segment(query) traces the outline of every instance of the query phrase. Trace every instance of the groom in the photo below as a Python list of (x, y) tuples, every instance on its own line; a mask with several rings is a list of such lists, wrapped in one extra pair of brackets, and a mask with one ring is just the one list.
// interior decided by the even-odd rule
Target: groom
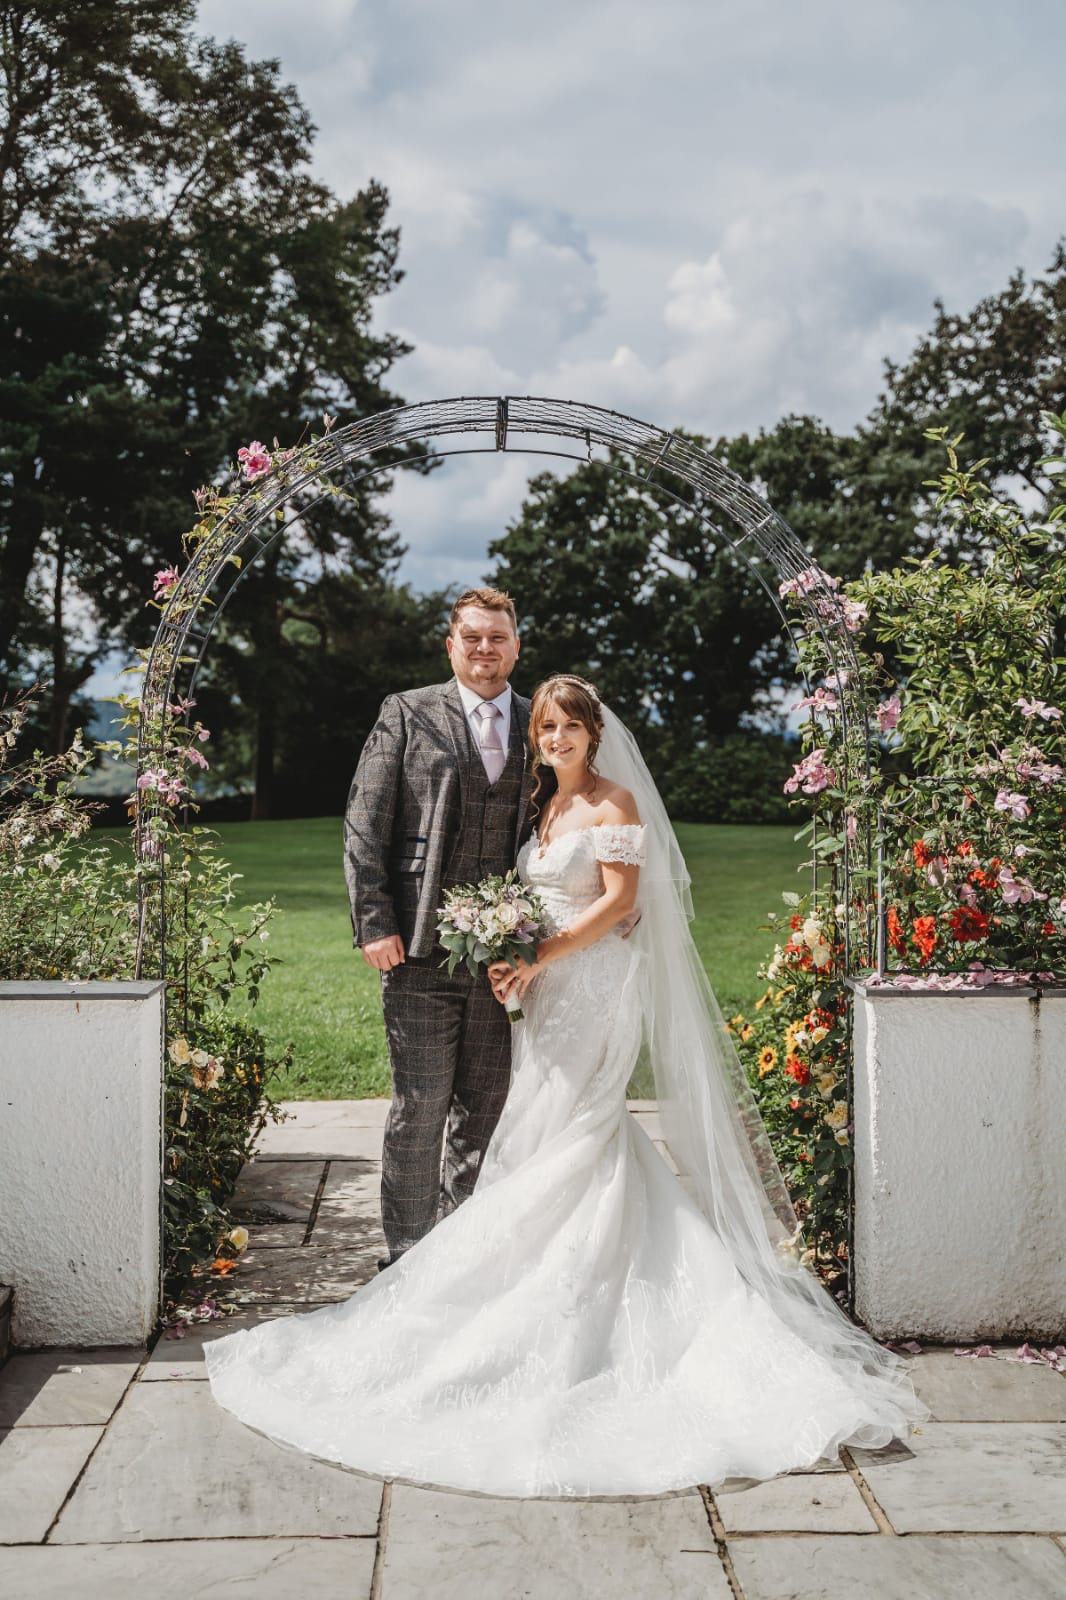
[(379, 970), (393, 1087), (382, 1157), (382, 1217), (390, 1264), (473, 1191), (482, 1156), (502, 1110), (510, 1077), (510, 1025), (484, 974), (474, 980), (463, 964), (449, 977), (435, 928), (443, 889), (509, 871), (531, 828), (529, 805), (533, 776), (527, 752), (529, 701), (513, 693), (508, 682), (520, 650), (514, 605), (506, 593), (487, 588), (468, 590), (453, 604), (446, 647), (454, 675), (449, 682), (387, 696), (363, 749), (351, 787), (345, 821), (345, 864), (355, 941), (369, 964)]

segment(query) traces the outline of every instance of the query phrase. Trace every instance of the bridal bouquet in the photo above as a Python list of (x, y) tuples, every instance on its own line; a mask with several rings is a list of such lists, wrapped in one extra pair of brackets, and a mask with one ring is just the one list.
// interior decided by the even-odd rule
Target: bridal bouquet
[[(447, 891), (438, 913), (438, 940), (448, 953), (447, 965), (450, 976), (462, 960), (476, 978), (479, 968), (504, 959), (517, 969), (520, 960), (532, 965), (536, 958), (534, 941), (547, 930), (545, 911), (537, 894), (519, 880), (514, 868), (504, 876), (493, 875), (472, 886), (458, 886)], [(508, 996), (504, 1003), (511, 1023), (521, 1020), (523, 1013), (519, 1000)]]

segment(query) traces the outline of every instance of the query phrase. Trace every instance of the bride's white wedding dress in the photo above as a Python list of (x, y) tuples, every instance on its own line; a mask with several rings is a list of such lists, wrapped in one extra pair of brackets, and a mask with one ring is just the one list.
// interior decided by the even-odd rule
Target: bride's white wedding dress
[[(685, 1191), (626, 1109), (625, 1090), (641, 1044), (649, 960), (638, 941), (610, 934), (539, 973), (523, 998), (526, 1020), (515, 1027), (511, 1090), (472, 1197), (383, 1274), (340, 1304), (241, 1330), (205, 1347), (215, 1398), (256, 1430), (316, 1456), (374, 1474), (509, 1496), (646, 1494), (737, 1477), (762, 1479), (814, 1462), (845, 1441), (882, 1446), (922, 1412), (904, 1378), (829, 1359), (798, 1334), (742, 1276), (714, 1225)], [(644, 827), (599, 826), (560, 834), (542, 852), (534, 835), (519, 857), (520, 872), (538, 889), (555, 924), (566, 925), (603, 892), (599, 861), (641, 861)]]

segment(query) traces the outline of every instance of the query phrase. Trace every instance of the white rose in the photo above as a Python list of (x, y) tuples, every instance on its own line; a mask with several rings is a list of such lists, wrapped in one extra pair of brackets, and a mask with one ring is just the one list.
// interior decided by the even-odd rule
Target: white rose
[(497, 923), (504, 932), (510, 932), (516, 927), (521, 919), (521, 915), (516, 905), (506, 901), (497, 906), (495, 914)]
[(809, 918), (803, 923), (802, 934), (805, 942), (811, 949), (824, 942), (824, 935), (821, 922), (815, 918)]
[(832, 954), (831, 948), (827, 944), (817, 943), (811, 947), (811, 951), (813, 963), (816, 968), (821, 968), (826, 966), (831, 962)]
[(235, 1247), (238, 1252), (242, 1252), (247, 1247), (249, 1240), (249, 1233), (247, 1228), (242, 1226), (237, 1226), (232, 1229), (227, 1236), (228, 1241)]

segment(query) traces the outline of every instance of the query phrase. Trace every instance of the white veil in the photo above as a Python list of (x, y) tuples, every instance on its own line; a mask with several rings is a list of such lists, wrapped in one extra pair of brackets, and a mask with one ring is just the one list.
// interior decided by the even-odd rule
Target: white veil
[(641, 917), (630, 938), (646, 957), (647, 977), (644, 1042), (652, 1066), (665, 1139), (681, 1171), (691, 1180), (695, 1199), (723, 1241), (742, 1277), (795, 1333), (832, 1363), (844, 1380), (871, 1391), (871, 1422), (851, 1443), (881, 1445), (893, 1435), (892, 1416), (914, 1422), (930, 1414), (914, 1394), (905, 1360), (882, 1346), (850, 1320), (796, 1253), (799, 1225), (748, 1080), (713, 993), (688, 925), (692, 912), (689, 874), (661, 798), (633, 737), (616, 715), (603, 705), (604, 733), (595, 759), (598, 771), (631, 791), (646, 832), (646, 862), (640, 873), (639, 902)]

